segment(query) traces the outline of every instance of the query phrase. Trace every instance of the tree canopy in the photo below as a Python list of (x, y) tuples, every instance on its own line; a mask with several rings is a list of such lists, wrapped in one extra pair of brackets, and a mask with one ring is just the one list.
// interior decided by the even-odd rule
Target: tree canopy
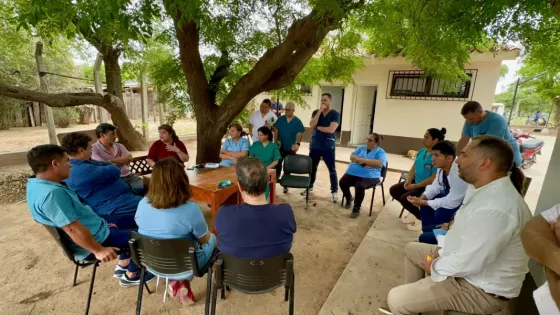
[[(496, 0), (492, 1), (462, 0), (439, 1), (431, 0), (264, 0), (149, 0), (131, 1), (55, 0), (49, 1), (17, 0), (20, 25), (34, 28), (39, 34), (67, 34), (70, 39), (77, 35), (92, 44), (104, 57), (106, 80), (110, 93), (121, 99), (121, 70), (118, 60), (125, 53), (125, 72), (129, 74), (149, 73), (153, 84), (163, 99), (179, 107), (191, 106), (197, 119), (198, 147), (197, 159), (201, 162), (213, 161), (218, 158), (220, 140), (230, 122), (242, 112), (249, 101), (263, 91), (274, 91), (296, 100), (301, 86), (328, 81), (351, 82), (353, 72), (363, 66), (363, 57), (370, 55), (383, 57), (399, 54), (431, 76), (454, 78), (464, 75), (463, 69), (472, 51), (497, 51), (502, 43), (512, 40), (521, 42), (539, 61), (556, 58), (545, 47), (551, 43), (558, 43), (558, 8), (557, 2)], [(104, 104), (119, 118), (119, 101)], [(127, 125), (120, 117), (116, 123)], [(130, 129), (119, 126), (121, 131)]]

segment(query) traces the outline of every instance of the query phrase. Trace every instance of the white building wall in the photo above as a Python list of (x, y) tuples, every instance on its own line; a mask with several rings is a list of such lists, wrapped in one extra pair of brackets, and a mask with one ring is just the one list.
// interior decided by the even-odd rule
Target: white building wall
[[(394, 70), (417, 70), (403, 57), (391, 57), (383, 59), (373, 58), (366, 60), (364, 68), (355, 73), (353, 77), (354, 83), (346, 86), (344, 96), (344, 109), (341, 130), (346, 131), (351, 131), (354, 123), (354, 107), (356, 99), (356, 92), (355, 85), (365, 85), (378, 87), (374, 124), (374, 131), (386, 135), (416, 138), (422, 138), (427, 128), (447, 128), (448, 140), (457, 141), (460, 137), (464, 121), (459, 111), (466, 101), (415, 100), (387, 99), (389, 71)], [(464, 69), (474, 69), (478, 70), (470, 91), (472, 98), (466, 99), (480, 102), (486, 109), (491, 110), (502, 60), (512, 60), (519, 56), (519, 50), (496, 54), (490, 53), (472, 53), (471, 58), (471, 63), (466, 65)], [(313, 86), (312, 96), (304, 96), (307, 106), (296, 104), (296, 115), (301, 119), (305, 127), (309, 127), (309, 122), (313, 110), (319, 108), (321, 92), (332, 92), (331, 86), (343, 86), (339, 83), (325, 83), (321, 86)], [(270, 99), (271, 95), (260, 94), (255, 99), (259, 104), (265, 97)], [(289, 100), (280, 100), (284, 105)]]
[[(355, 84), (360, 85), (378, 85), (378, 92), (374, 123), (374, 131), (386, 135), (421, 138), (428, 128), (440, 128), (445, 127), (448, 131), (448, 140), (457, 141), (460, 137), (464, 121), (459, 111), (466, 101), (420, 100), (387, 99), (387, 89), (390, 89), (389, 70), (415, 70), (411, 65), (394, 65), (380, 64), (368, 66), (354, 76)], [(471, 87), (472, 100), (477, 101), (490, 110), (494, 99), (494, 93), (498, 80), (501, 61), (492, 62), (473, 62), (464, 68), (469, 69), (478, 69), (477, 75)]]

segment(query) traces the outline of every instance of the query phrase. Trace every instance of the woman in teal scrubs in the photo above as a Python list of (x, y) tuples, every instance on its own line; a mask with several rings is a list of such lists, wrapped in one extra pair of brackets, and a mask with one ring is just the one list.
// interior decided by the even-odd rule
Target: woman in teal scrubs
[(412, 219), (415, 218), (420, 220), (420, 212), (419, 208), (408, 201), (408, 196), (414, 196), (418, 197), (422, 195), (426, 186), (432, 183), (435, 177), (437, 170), (432, 163), (432, 148), (437, 142), (445, 140), (446, 129), (429, 128), (425, 133), (423, 140), (423, 148), (417, 153), (414, 164), (409, 172), (407, 180), (394, 185), (390, 189), (390, 193), (392, 197), (400, 202), (404, 208), (410, 212), (414, 217), (408, 216)]
[[(268, 169), (275, 169), (276, 166), (281, 157), (279, 149), (277, 145), (272, 142), (273, 134), (271, 130), (267, 127), (264, 126), (258, 129), (258, 136), (259, 140), (258, 142), (254, 142), (249, 151), (249, 156), (258, 158)], [(268, 185), (265, 194), (265, 195), (268, 200), (269, 192), (269, 187)]]

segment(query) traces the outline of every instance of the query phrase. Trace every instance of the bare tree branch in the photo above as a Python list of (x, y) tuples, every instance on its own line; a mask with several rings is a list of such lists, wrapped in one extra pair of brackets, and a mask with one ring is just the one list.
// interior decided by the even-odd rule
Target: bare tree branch
[(103, 96), (96, 93), (67, 93), (53, 94), (5, 85), (0, 83), (0, 95), (8, 97), (22, 100), (42, 103), (52, 107), (70, 107), (90, 104), (100, 106), (111, 112), (116, 107), (124, 108), (123, 103), (119, 98), (109, 94)]
[(220, 60), (219, 60), (215, 70), (210, 79), (208, 85), (210, 101), (215, 104), (216, 100), (216, 95), (219, 90), (219, 86), (221, 82), (229, 73), (229, 69), (233, 61), (229, 57), (229, 53), (224, 50), (221, 54)]

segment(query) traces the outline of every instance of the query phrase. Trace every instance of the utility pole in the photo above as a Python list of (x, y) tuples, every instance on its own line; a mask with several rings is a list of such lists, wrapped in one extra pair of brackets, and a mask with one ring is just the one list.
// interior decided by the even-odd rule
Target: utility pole
[[(38, 71), (40, 82), (40, 91), (47, 93), (48, 91), (48, 86), (46, 81), (44, 77), (46, 74), (45, 65), (44, 67), (42, 52), (43, 48), (43, 44), (39, 41), (36, 45), (36, 49), (35, 54)], [(49, 143), (57, 145), (58, 143), (56, 136), (56, 131), (54, 121), (53, 113), (51, 107), (44, 104), (42, 104), (44, 108), (46, 113), (47, 125), (48, 129)]]
[[(94, 64), (93, 72), (94, 76), (95, 88), (96, 93), (103, 95), (104, 95), (101, 80), (101, 76), (100, 72), (101, 64), (103, 60), (103, 56), (100, 52), (99, 54), (98, 52), (96, 60)], [(108, 114), (105, 109), (101, 108), (103, 107), (98, 106), (97, 109), (97, 114), (99, 121), (99, 123), (107, 123)]]
[(149, 136), (148, 119), (148, 110), (147, 106), (148, 100), (148, 90), (147, 77), (144, 73), (142, 76), (141, 86), (141, 90), (142, 122), (142, 127), (143, 135), (146, 140), (148, 140)]

